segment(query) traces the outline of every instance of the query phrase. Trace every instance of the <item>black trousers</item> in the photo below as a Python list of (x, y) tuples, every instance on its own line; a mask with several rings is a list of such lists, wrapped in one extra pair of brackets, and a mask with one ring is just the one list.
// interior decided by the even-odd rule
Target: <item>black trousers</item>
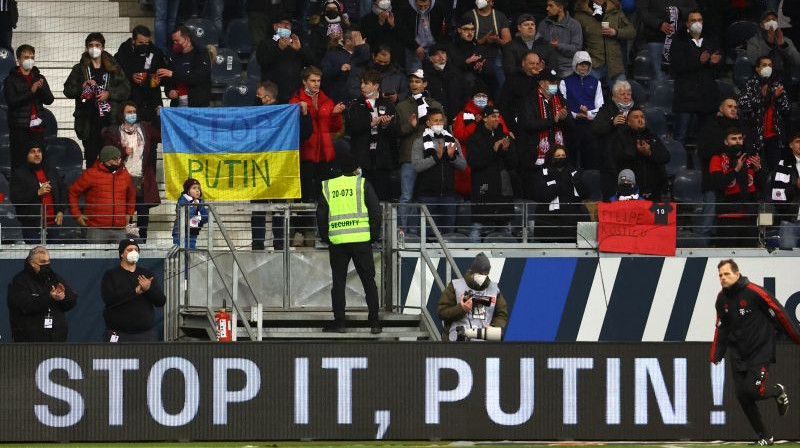
[(732, 375), (734, 381), (735, 395), (752, 427), (759, 437), (763, 438), (767, 438), (771, 436), (768, 432), (760, 413), (757, 403), (759, 401), (776, 397), (777, 393), (776, 388), (769, 381), (769, 365), (764, 365), (760, 366), (751, 366), (745, 371), (737, 371), (733, 368)]
[(345, 293), (347, 277), (347, 271), (351, 258), (362, 283), (365, 292), (369, 313), (369, 320), (377, 323), (379, 306), (377, 287), (375, 281), (375, 270), (371, 244), (367, 242), (329, 245), (329, 255), (332, 278), (331, 300), (334, 318), (337, 322), (343, 321), (345, 317), (346, 298)]

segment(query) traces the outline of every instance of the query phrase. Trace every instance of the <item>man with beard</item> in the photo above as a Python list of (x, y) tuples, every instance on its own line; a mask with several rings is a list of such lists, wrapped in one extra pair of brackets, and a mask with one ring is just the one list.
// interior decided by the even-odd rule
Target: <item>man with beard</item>
[(644, 111), (638, 108), (634, 108), (627, 115), (627, 126), (619, 128), (610, 141), (610, 154), (613, 158), (616, 169), (621, 170), (627, 168), (633, 171), (637, 180), (642, 198), (654, 201), (659, 201), (667, 181), (665, 166), (670, 159), (670, 155), (660, 138), (654, 135), (647, 129)]
[(29, 147), (26, 159), (26, 163), (15, 168), (10, 183), (11, 200), (15, 205), (17, 217), (23, 227), (22, 231), (24, 240), (29, 244), (35, 244), (41, 241), (41, 231), (46, 231), (46, 240), (51, 241), (58, 239), (67, 202), (67, 193), (63, 178), (56, 168), (52, 166), (45, 165), (43, 158), (43, 144), (35, 141), (29, 143)]
[(756, 401), (775, 398), (779, 415), (784, 416), (789, 408), (789, 400), (783, 385), (777, 382), (771, 385), (769, 377), (770, 364), (775, 362), (775, 344), (777, 332), (783, 330), (796, 344), (800, 345), (800, 334), (796, 325), (781, 304), (761, 287), (751, 282), (740, 273), (737, 263), (730, 258), (718, 263), (718, 273), (722, 289), (717, 296), (715, 306), (717, 316), (715, 333), (711, 349), (710, 361), (716, 365), (727, 355), (727, 362), (731, 368), (736, 396), (748, 420), (759, 438), (753, 445), (773, 445), (773, 438), (763, 421)]
[(431, 96), (441, 101), (449, 121), (452, 122), (465, 103), (465, 96), (468, 92), (464, 92), (463, 81), (454, 65), (449, 62), (448, 50), (444, 45), (436, 44), (430, 49), (428, 58), (423, 63), (423, 70), (426, 75), (428, 83), (428, 91)]

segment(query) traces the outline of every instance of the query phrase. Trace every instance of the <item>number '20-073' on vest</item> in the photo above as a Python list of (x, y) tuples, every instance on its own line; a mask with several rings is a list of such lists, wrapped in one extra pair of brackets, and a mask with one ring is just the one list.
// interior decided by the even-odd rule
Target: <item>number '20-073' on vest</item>
[(322, 192), (329, 206), (328, 223), (328, 234), (331, 244), (337, 244), (367, 242), (371, 240), (368, 210), (365, 203), (365, 180), (359, 176), (341, 176), (336, 178), (323, 181), (322, 186)]

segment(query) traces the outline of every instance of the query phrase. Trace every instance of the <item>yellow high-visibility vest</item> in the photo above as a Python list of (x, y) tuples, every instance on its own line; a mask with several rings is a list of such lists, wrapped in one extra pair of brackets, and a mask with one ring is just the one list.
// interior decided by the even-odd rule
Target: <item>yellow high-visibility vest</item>
[(329, 239), (332, 244), (367, 242), (371, 240), (368, 210), (364, 202), (365, 190), (365, 180), (359, 176), (342, 176), (327, 180), (322, 182), (322, 192), (329, 206), (328, 219), (328, 231)]

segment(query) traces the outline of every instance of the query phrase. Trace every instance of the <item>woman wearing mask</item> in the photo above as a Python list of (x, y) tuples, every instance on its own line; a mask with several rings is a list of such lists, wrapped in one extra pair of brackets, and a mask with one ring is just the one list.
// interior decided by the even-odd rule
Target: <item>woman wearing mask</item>
[(577, 222), (590, 220), (587, 209), (581, 201), (588, 195), (582, 180), (582, 172), (571, 165), (568, 160), (566, 149), (562, 147), (557, 147), (546, 156), (545, 163), (540, 171), (535, 175), (535, 187), (537, 204), (534, 218), (535, 222), (534, 237), (537, 241), (575, 243)]
[(137, 106), (131, 100), (123, 103), (118, 119), (121, 124), (109, 126), (103, 129), (102, 133), (104, 144), (114, 146), (121, 149), (124, 164), (131, 176), (136, 192), (136, 209), (137, 219), (136, 224), (139, 230), (139, 237), (142, 242), (146, 242), (149, 219), (149, 209), (156, 206), (161, 202), (156, 181), (157, 145), (161, 139), (160, 130), (149, 123), (140, 121), (137, 112)]
[[(183, 192), (176, 205), (176, 219), (173, 228), (173, 244), (180, 245), (181, 236), (184, 236), (183, 248), (195, 249), (197, 237), (203, 225), (208, 222), (208, 212), (206, 207), (202, 205), (205, 201), (202, 198), (202, 193), (199, 181), (190, 177), (184, 183), (183, 188)], [(180, 224), (183, 216), (185, 227), (189, 230), (188, 241), (185, 236), (185, 232), (180, 229)]]
[(625, 126), (628, 113), (634, 106), (631, 84), (627, 81), (622, 80), (614, 83), (612, 90), (612, 101), (606, 101), (600, 108), (591, 124), (592, 133), (599, 139), (598, 145), (600, 151), (603, 197), (606, 201), (616, 193), (618, 172), (609, 153), (608, 145), (611, 137), (618, 128)]

